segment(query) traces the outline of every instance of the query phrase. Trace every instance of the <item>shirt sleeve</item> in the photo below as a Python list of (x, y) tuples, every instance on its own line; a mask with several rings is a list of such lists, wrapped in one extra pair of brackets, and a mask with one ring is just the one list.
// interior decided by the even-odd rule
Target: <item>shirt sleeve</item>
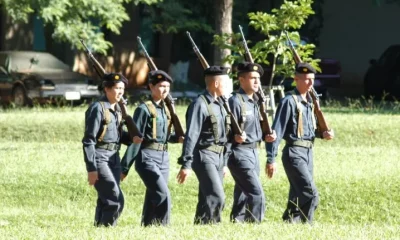
[[(128, 147), (121, 161), (121, 165), (122, 173), (126, 175), (127, 175), (130, 169), (137, 157), (140, 149), (141, 144), (137, 144), (131, 143)], [(144, 106), (139, 106), (135, 111), (133, 116), (133, 120), (143, 137), (145, 136), (145, 129), (149, 118), (149, 114), (147, 112), (143, 107)]]
[(84, 156), (84, 160), (86, 164), (86, 168), (88, 172), (97, 171), (97, 168), (95, 158), (95, 146), (97, 142), (97, 135), (101, 127), (102, 115), (100, 103), (95, 103), (89, 107), (85, 114), (85, 130), (83, 140), (82, 138)]
[(201, 107), (201, 100), (197, 99), (190, 105), (188, 109), (186, 114), (186, 118), (187, 128), (183, 145), (182, 156), (178, 160), (178, 164), (182, 165), (182, 169), (191, 169), (191, 165), (193, 160), (193, 152), (196, 145), (197, 144), (205, 117)]
[(291, 116), (291, 111), (289, 98), (287, 97), (282, 99), (277, 109), (272, 127), (274, 131), (275, 129), (276, 135), (277, 137), (275, 141), (271, 143), (266, 143), (267, 157), (267, 162), (268, 164), (276, 162), (275, 161), (275, 159), (277, 155), (279, 145), (285, 133), (287, 125)]

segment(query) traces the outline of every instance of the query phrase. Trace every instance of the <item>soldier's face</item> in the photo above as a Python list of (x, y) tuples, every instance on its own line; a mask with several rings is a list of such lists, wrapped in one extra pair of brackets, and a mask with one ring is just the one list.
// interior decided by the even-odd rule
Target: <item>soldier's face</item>
[(312, 87), (314, 83), (315, 75), (314, 73), (310, 73), (306, 74), (296, 74), (294, 79), (296, 83), (296, 87), (301, 94), (304, 93), (308, 92)]
[(123, 82), (119, 82), (115, 84), (113, 84), (115, 85), (109, 88), (108, 87), (104, 88), (106, 93), (106, 96), (110, 103), (112, 104), (120, 101), (124, 93), (125, 88), (125, 84)]
[(215, 80), (216, 94), (219, 96), (225, 95), (225, 87), (224, 87), (229, 80), (229, 76), (227, 75), (219, 75), (215, 77)]
[(239, 77), (240, 84), (242, 89), (247, 93), (253, 93), (257, 92), (259, 87), (260, 81), (260, 74), (257, 72), (247, 72), (249, 73), (245, 73)]
[(157, 85), (150, 84), (150, 89), (154, 100), (163, 100), (166, 98), (170, 91), (170, 83), (167, 81), (163, 81), (156, 84)]

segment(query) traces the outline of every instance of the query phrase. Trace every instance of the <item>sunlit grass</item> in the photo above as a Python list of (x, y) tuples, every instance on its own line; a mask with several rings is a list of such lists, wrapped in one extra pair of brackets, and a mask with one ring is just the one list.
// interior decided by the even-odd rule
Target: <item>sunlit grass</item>
[[(288, 225), (281, 222), (281, 216), (286, 204), (288, 184), (281, 164), (278, 160), (278, 172), (274, 180), (268, 180), (262, 171), (261, 178), (267, 200), (266, 218), (261, 225), (234, 224), (228, 223), (234, 183), (230, 176), (225, 178), (226, 205), (223, 214), (223, 223), (216, 226), (192, 226), (197, 199), (197, 181), (193, 173), (186, 185), (177, 185), (175, 177), (180, 167), (175, 163), (181, 152), (181, 145), (170, 145), (169, 149), (171, 158), (170, 188), (173, 199), (172, 218), (171, 226), (163, 227), (141, 228), (140, 224), (144, 187), (136, 172), (132, 169), (127, 179), (121, 184), (125, 195), (126, 205), (117, 227), (108, 229), (92, 227), (96, 194), (87, 184), (81, 142), (83, 133), (85, 108), (81, 107), (56, 109), (36, 107), (32, 109), (16, 109), (0, 110), (0, 239), (265, 239), (395, 239), (400, 237), (400, 177), (400, 142), (398, 127), (400, 123), (400, 115), (387, 109), (381, 109), (380, 113), (347, 109), (340, 107), (327, 108), (326, 117), (330, 126), (335, 130), (336, 138), (329, 142), (317, 140), (314, 151), (315, 159), (315, 180), (320, 193), (320, 204), (315, 217), (315, 225)], [(184, 124), (185, 106), (178, 106), (179, 114)], [(263, 170), (265, 163), (265, 149), (260, 149), (260, 156)], [(133, 112), (133, 105), (129, 110)]]

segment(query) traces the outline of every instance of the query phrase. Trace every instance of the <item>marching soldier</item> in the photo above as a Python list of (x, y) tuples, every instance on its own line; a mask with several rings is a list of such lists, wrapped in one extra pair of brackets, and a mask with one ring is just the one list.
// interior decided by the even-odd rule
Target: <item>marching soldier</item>
[(83, 145), (84, 157), (88, 174), (88, 179), (89, 185), (93, 185), (97, 191), (98, 195), (95, 217), (95, 226), (115, 226), (124, 206), (124, 197), (119, 185), (121, 173), (119, 151), (121, 142), (128, 144), (130, 140), (128, 133), (122, 131), (121, 121), (122, 119), (121, 110), (118, 104), (124, 94), (124, 90), (128, 82), (126, 78), (120, 74), (112, 73), (104, 74), (103, 84), (105, 95), (98, 101), (91, 104), (85, 114), (85, 133), (82, 141)]
[[(280, 141), (284, 139), (286, 144), (282, 152), (282, 158), (283, 166), (290, 184), (289, 197), (286, 210), (283, 215), (283, 220), (290, 223), (306, 222), (312, 223), (314, 217), (314, 213), (318, 205), (319, 199), (318, 193), (313, 176), (313, 150), (316, 128), (316, 121), (314, 113), (314, 107), (308, 93), (313, 86), (316, 71), (312, 66), (307, 63), (300, 63), (296, 65), (294, 81), (296, 82), (296, 86), (295, 90), (283, 98), (279, 104), (273, 124), (274, 134), (267, 136), (267, 163), (270, 164), (274, 163)], [(334, 137), (333, 130), (323, 132), (323, 138), (329, 140)]]
[(259, 177), (260, 168), (257, 145), (262, 139), (262, 131), (260, 123), (259, 107), (257, 103), (258, 99), (255, 94), (258, 90), (259, 79), (263, 74), (263, 69), (258, 63), (245, 62), (238, 65), (238, 77), (240, 84), (239, 92), (234, 94), (229, 100), (229, 103), (232, 113), (239, 122), (244, 134), (240, 135), (234, 135), (230, 140), (228, 147), (228, 166), (232, 176), (235, 181), (234, 196), (234, 200), (230, 217), (232, 222), (253, 222), (260, 223), (264, 217), (265, 207), (265, 198), (262, 186)]
[(177, 162), (183, 166), (177, 176), (178, 183), (184, 183), (192, 168), (196, 175), (199, 182), (198, 202), (194, 222), (196, 224), (204, 224), (217, 223), (221, 221), (221, 213), (224, 206), (225, 196), (223, 188), (223, 179), (226, 163), (224, 160), (224, 155), (225, 145), (227, 141), (228, 126), (230, 122), (219, 97), (223, 95), (224, 82), (229, 80), (228, 74), (231, 69), (218, 66), (212, 66), (204, 70), (206, 86), (207, 90), (189, 105), (186, 116), (187, 129), (184, 142), (182, 155)]
[(143, 135), (143, 142), (140, 144), (133, 144), (129, 146), (122, 161), (122, 173), (121, 177), (122, 181), (126, 177), (133, 162), (135, 162), (135, 168), (146, 187), (146, 190), (141, 221), (143, 226), (156, 225), (167, 225), (170, 223), (171, 203), (171, 196), (168, 188), (169, 170), (169, 156), (167, 151), (168, 147), (167, 142), (170, 141), (176, 142), (173, 136), (171, 138), (171, 116), (169, 111), (165, 104), (164, 100), (169, 93), (172, 80), (168, 74), (161, 70), (155, 70), (149, 72), (149, 86), (151, 93), (150, 99), (140, 104), (134, 112), (133, 119), (139, 130)]

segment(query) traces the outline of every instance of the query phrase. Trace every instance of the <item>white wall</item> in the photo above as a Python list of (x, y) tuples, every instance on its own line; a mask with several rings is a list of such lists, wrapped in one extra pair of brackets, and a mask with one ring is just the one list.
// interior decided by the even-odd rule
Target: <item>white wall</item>
[(341, 84), (343, 88), (350, 85), (362, 85), (364, 75), (369, 65), (369, 60), (373, 58), (377, 59), (388, 46), (394, 44), (400, 44), (400, 5), (396, 4), (386, 4), (384, 0), (381, 0), (381, 5), (377, 6), (373, 0), (326, 0), (324, 6), (324, 26), (321, 32), (320, 39), (320, 50), (317, 57), (334, 58), (340, 60), (342, 68), (342, 73)]

